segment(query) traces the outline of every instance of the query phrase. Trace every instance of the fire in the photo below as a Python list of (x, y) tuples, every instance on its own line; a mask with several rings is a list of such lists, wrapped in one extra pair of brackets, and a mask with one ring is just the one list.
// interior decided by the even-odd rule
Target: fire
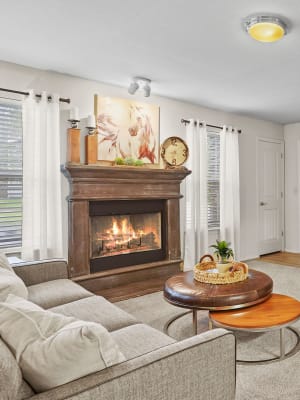
[[(111, 224), (106, 226), (102, 231), (96, 233), (96, 239), (98, 243), (98, 253), (103, 255), (110, 254), (116, 254), (127, 253), (133, 251), (144, 251), (159, 248), (161, 245), (160, 236), (158, 232), (159, 226), (154, 222), (149, 224), (149, 220), (141, 226), (141, 223), (135, 229), (129, 216), (119, 216), (117, 217), (111, 217)], [(142, 220), (145, 218), (143, 215)]]
[(129, 242), (130, 240), (138, 238), (138, 237), (132, 226), (133, 225), (129, 222), (128, 218), (124, 218), (120, 221), (116, 220), (118, 219), (113, 218), (112, 221), (112, 227), (105, 232), (110, 240), (116, 240), (116, 244), (124, 244)]

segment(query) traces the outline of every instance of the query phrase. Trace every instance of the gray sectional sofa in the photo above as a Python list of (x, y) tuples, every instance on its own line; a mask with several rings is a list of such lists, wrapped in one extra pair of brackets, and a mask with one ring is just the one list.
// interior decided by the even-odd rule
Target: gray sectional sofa
[[(28, 287), (29, 300), (46, 309), (84, 320), (100, 323), (109, 331), (125, 357), (126, 361), (42, 393), (36, 394), (23, 379), (17, 363), (7, 346), (0, 338), (0, 400), (28, 399), (41, 400), (47, 399), (56, 400), (62, 399), (94, 400), (186, 400), (232, 400), (235, 396), (235, 339), (233, 334), (223, 329), (216, 329), (179, 342), (157, 330), (144, 324), (105, 299), (90, 292), (68, 279), (67, 264), (60, 260), (54, 260), (29, 264), (21, 264), (13, 269)], [(7, 387), (7, 375), (14, 376), (14, 387)]]

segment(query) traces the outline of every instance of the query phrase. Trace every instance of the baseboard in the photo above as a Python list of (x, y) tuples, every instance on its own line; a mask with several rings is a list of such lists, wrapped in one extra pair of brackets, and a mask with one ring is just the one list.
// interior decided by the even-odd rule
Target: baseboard
[(294, 253), (300, 253), (300, 249), (294, 250), (296, 249), (291, 249), (285, 248), (284, 250), (285, 252)]
[(253, 260), (259, 258), (259, 255), (250, 255), (248, 256), (244, 256), (240, 257), (240, 260), (243, 261), (248, 261)]

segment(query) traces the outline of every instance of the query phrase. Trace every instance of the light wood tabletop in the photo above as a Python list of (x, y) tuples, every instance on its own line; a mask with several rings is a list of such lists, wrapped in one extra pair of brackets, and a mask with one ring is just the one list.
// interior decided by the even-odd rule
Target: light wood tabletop
[(300, 302), (293, 298), (285, 295), (273, 293), (269, 299), (262, 303), (249, 307), (237, 310), (210, 312), (210, 317), (213, 322), (221, 325), (238, 329), (243, 329), (247, 330), (256, 329), (265, 329), (283, 326), (293, 322), (300, 318)]

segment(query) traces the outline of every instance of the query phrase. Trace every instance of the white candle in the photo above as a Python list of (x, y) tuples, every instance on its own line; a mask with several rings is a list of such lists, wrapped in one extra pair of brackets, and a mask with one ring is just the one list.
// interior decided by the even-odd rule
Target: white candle
[(72, 107), (70, 110), (70, 114), (69, 119), (72, 120), (77, 120), (78, 122), (79, 118), (79, 111), (78, 107)]
[(96, 127), (95, 116), (96, 115), (91, 114), (89, 115), (88, 116), (88, 121), (87, 126), (90, 127), (94, 127), (92, 128)]

